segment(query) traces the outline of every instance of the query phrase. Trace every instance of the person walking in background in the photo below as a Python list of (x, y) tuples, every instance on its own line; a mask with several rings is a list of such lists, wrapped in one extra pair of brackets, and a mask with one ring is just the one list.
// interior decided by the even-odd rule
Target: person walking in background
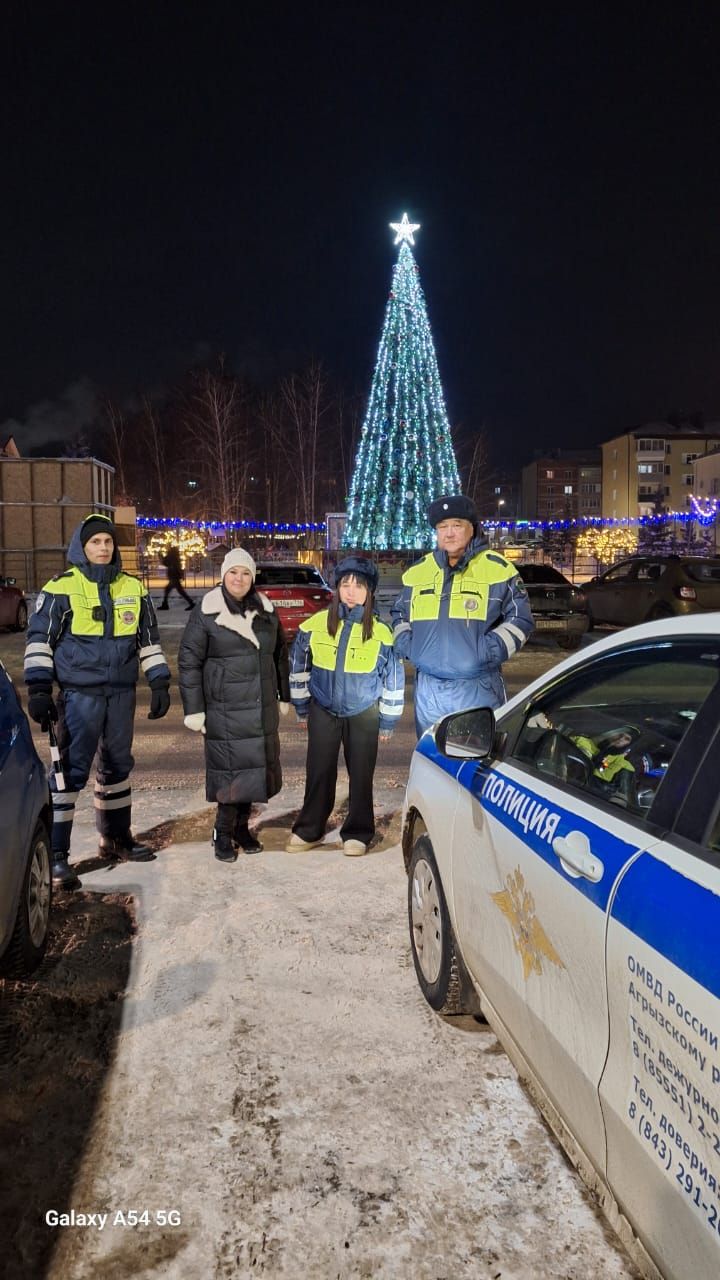
[(183, 586), (182, 581), (184, 572), (181, 563), (178, 547), (173, 544), (168, 547), (166, 554), (161, 557), (161, 562), (167, 569), (167, 580), (162, 603), (157, 607), (162, 610), (167, 610), (169, 606), (168, 601), (170, 593), (174, 588), (185, 601), (187, 610), (194, 608), (194, 602)]
[(475, 707), (497, 707), (506, 700), (501, 665), (523, 646), (535, 627), (525, 586), (512, 564), (500, 554), (489, 549), (487, 539), (479, 533), (477, 512), (472, 502), (463, 495), (444, 495), (430, 504), (427, 519), (436, 532), (437, 548), (411, 567), (402, 575), (403, 589), (392, 610), (394, 642), (397, 652), (416, 666), (415, 720), (418, 737), (435, 722), (449, 713)]
[[(68, 550), (69, 569), (48, 582), (39, 593), (28, 628), (24, 667), (29, 714), (45, 731), (55, 721), (66, 790), (57, 790), (54, 771), (49, 775), (53, 806), (52, 843), (53, 883), (66, 890), (81, 887), (68, 862), (76, 801), (86, 782), (97, 750), (98, 758), (95, 791), (96, 826), (100, 834), (101, 855), (146, 862), (156, 857), (148, 847), (136, 843), (131, 834), (131, 789), (129, 777), (134, 761), (131, 753), (139, 666), (143, 670), (151, 689), (150, 720), (164, 717), (170, 707), (170, 673), (159, 643), (158, 626), (150, 597), (140, 580), (122, 572), (115, 527), (107, 516), (93, 513), (84, 519), (73, 535)], [(53, 700), (53, 680), (60, 686), (57, 708)]]
[(266, 802), (282, 788), (278, 716), (289, 711), (288, 655), (283, 631), (269, 599), (255, 588), (256, 563), (244, 549), (229, 550), (222, 563), (220, 584), (205, 595), (187, 623), (179, 649), (179, 681), (187, 728), (205, 735), (206, 799), (218, 803), (212, 840), (216, 859), (235, 862), (238, 847), (251, 854), (263, 848), (248, 828), (252, 802)]
[(349, 808), (340, 833), (346, 856), (364, 855), (375, 831), (373, 803), (373, 780), (379, 740), (388, 741), (402, 714), (404, 698), (404, 667), (393, 647), (391, 630), (375, 616), (374, 595), (379, 577), (375, 566), (363, 557), (348, 556), (335, 569), (335, 594), (329, 609), (318, 612), (300, 625), (291, 654), (290, 692), (298, 717), (309, 728), (304, 802), (286, 849), (297, 853), (321, 844), (335, 801), (339, 750), (342, 743), (349, 780)]

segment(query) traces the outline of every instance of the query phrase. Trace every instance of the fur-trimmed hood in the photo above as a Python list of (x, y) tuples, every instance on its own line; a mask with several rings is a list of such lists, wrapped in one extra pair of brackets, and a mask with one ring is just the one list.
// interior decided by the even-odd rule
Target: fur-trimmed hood
[[(253, 621), (257, 614), (257, 610), (249, 610), (244, 613), (233, 612), (229, 609), (220, 586), (214, 588), (201, 599), (201, 612), (206, 615), (215, 615), (216, 624), (231, 630), (246, 639), (259, 649), (259, 642), (253, 630)], [(263, 593), (258, 591), (254, 593), (260, 601), (265, 612), (270, 613), (274, 612), (273, 604)]]

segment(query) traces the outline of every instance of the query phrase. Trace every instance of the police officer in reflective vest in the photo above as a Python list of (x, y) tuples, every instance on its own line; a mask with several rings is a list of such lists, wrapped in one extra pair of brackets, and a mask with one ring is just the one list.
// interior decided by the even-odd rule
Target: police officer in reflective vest
[(461, 495), (445, 495), (430, 504), (427, 518), (436, 531), (437, 548), (403, 573), (403, 589), (392, 610), (395, 650), (416, 667), (415, 718), (418, 737), (437, 720), (452, 712), (477, 707), (498, 707), (506, 698), (501, 665), (522, 647), (535, 627), (524, 584), (511, 563), (500, 554), (489, 549), (487, 540), (477, 532), (477, 513), (471, 500)]
[[(24, 665), (29, 714), (45, 731), (56, 720), (65, 790), (58, 790), (53, 771), (50, 777), (53, 807), (52, 854), (54, 885), (76, 890), (81, 883), (67, 863), (76, 801), (87, 781), (94, 757), (98, 752), (95, 798), (96, 821), (102, 856), (143, 861), (155, 858), (150, 848), (136, 843), (131, 834), (131, 791), (129, 777), (134, 761), (131, 753), (138, 674), (141, 666), (151, 688), (150, 720), (164, 717), (170, 706), (170, 673), (160, 646), (157, 622), (149, 595), (140, 581), (122, 571), (115, 526), (108, 517), (96, 513), (85, 518), (72, 536), (68, 552), (69, 569), (48, 582), (39, 594), (29, 625)], [(53, 680), (60, 686), (57, 707), (53, 700)]]

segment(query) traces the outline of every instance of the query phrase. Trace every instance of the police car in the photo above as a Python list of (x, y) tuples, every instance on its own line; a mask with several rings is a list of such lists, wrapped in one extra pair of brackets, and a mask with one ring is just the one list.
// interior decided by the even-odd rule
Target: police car
[(413, 756), (404, 810), (403, 849), (408, 874), (411, 947), (420, 988), (433, 1009), (446, 1014), (483, 1011), (569, 1154), (644, 1273), (673, 1280), (714, 1280), (720, 1273), (720, 626), (719, 613), (648, 623), (603, 640), (559, 664), (494, 713), (485, 709), (449, 715), (421, 738)]

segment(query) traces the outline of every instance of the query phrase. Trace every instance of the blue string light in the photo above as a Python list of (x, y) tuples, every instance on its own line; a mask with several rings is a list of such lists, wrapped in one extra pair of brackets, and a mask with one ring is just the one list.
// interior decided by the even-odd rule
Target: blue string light
[(599, 528), (641, 528), (676, 523), (686, 524), (696, 522), (706, 527), (714, 523), (720, 508), (720, 502), (716, 499), (699, 500), (691, 497), (692, 510), (683, 512), (675, 511), (654, 515), (615, 518), (607, 517), (579, 517), (570, 519), (546, 521), (517, 519), (513, 520), (484, 520), (480, 522), (485, 529), (505, 531), (530, 530), (551, 531), (572, 529)]
[(197, 521), (180, 517), (169, 518), (163, 517), (146, 517), (141, 515), (136, 517), (136, 527), (146, 529), (191, 528), (212, 533), (222, 530), (242, 530), (259, 531), (265, 533), (292, 533), (325, 532), (325, 522), (307, 522), (301, 523), (242, 520), (238, 521)]

